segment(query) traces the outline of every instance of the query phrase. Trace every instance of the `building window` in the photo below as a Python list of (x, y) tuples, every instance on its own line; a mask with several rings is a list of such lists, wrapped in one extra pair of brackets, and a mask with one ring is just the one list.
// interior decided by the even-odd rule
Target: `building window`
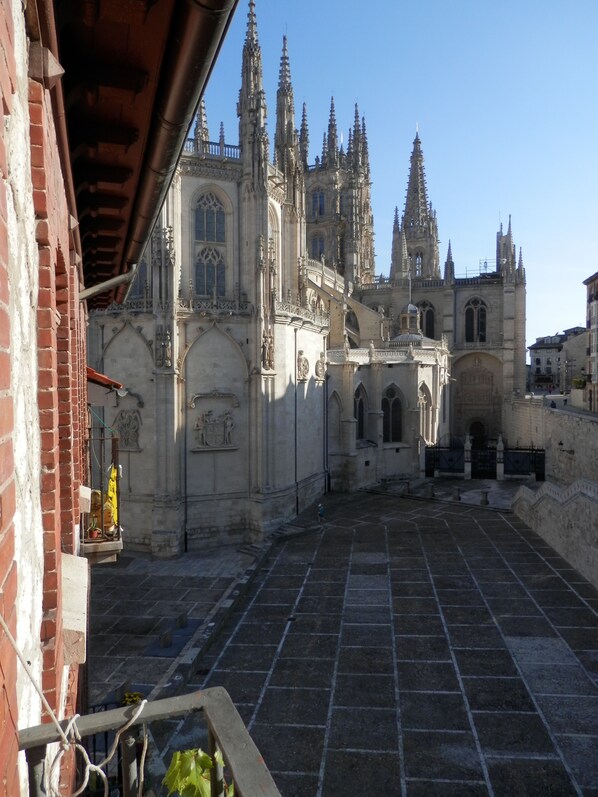
[(206, 193), (200, 197), (197, 203), (195, 211), (195, 241), (225, 243), (225, 215), (222, 203), (211, 193)]
[(223, 297), (225, 294), (225, 264), (221, 253), (213, 247), (205, 247), (199, 251), (196, 262), (195, 269), (195, 284), (196, 294), (200, 296), (213, 296), (215, 290), (216, 296)]
[(466, 306), (465, 311), (465, 342), (477, 342), (481, 343), (486, 342), (486, 320), (487, 310), (484, 302), (478, 299), (471, 299)]
[(223, 204), (213, 193), (207, 192), (199, 197), (194, 211), (195, 251), (195, 293), (199, 296), (213, 296), (224, 297), (226, 290), (226, 265), (225, 261), (226, 249), (226, 218)]
[(422, 276), (422, 271), (423, 257), (421, 252), (417, 252), (415, 256), (415, 276)]
[(366, 398), (364, 388), (360, 385), (355, 392), (354, 397), (354, 416), (357, 422), (356, 437), (357, 440), (362, 440), (366, 437), (365, 429)]
[(402, 411), (401, 402), (396, 389), (391, 386), (384, 392), (382, 400), (383, 424), (383, 440), (385, 443), (398, 442), (402, 439)]
[(435, 312), (433, 306), (429, 303), (425, 301), (418, 304), (420, 316), (420, 328), (424, 336), (433, 339), (435, 336)]
[(311, 240), (311, 255), (312, 259), (316, 260), (320, 260), (324, 256), (325, 250), (325, 244), (323, 235), (315, 235)]
[(318, 189), (312, 192), (311, 198), (312, 202), (312, 217), (317, 217), (324, 216), (325, 212), (325, 199), (324, 192)]

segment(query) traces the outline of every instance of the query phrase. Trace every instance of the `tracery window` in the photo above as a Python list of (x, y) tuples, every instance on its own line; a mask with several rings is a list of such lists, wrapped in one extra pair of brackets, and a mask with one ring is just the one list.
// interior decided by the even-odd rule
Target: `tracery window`
[(356, 390), (354, 396), (354, 416), (357, 422), (356, 437), (357, 440), (361, 440), (365, 438), (365, 424), (366, 402), (365, 390), (361, 384)]
[(195, 240), (205, 242), (212, 242), (225, 243), (225, 214), (223, 205), (213, 193), (209, 192), (199, 197), (195, 211)]
[(196, 294), (200, 296), (212, 296), (215, 290), (217, 296), (221, 297), (225, 295), (225, 265), (222, 253), (213, 247), (205, 247), (198, 252), (195, 267), (195, 278)]
[(387, 443), (400, 441), (402, 437), (402, 407), (398, 392), (394, 386), (390, 386), (384, 392), (382, 400), (383, 424), (383, 441)]
[(465, 342), (486, 342), (486, 327), (487, 309), (485, 304), (481, 299), (473, 298), (467, 304), (465, 310)]
[(226, 292), (226, 217), (224, 207), (219, 198), (213, 192), (207, 192), (199, 197), (194, 211), (195, 263), (195, 293), (199, 296), (213, 296), (224, 297)]
[(312, 204), (312, 217), (324, 216), (325, 212), (325, 196), (323, 190), (317, 189), (312, 192), (311, 196)]

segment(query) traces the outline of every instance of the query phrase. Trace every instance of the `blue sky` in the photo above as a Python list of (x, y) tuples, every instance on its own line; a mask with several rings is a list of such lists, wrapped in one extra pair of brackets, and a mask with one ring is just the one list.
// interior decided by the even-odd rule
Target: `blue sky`
[[(346, 143), (356, 101), (366, 122), (370, 152), (377, 274), (388, 275), (394, 207), (403, 208), (413, 138), (418, 125), (424, 155), (429, 198), (437, 211), (442, 264), (450, 238), (458, 277), (478, 272), (480, 259), (495, 257), (495, 237), (501, 219), (506, 228), (511, 213), (515, 244), (522, 249), (527, 278), (527, 341), (585, 323), (585, 279), (598, 270), (598, 51), (595, 40), (598, 29), (597, 0), (423, 0), (382, 0), (370, 4), (355, 0), (255, 0), (259, 39), (262, 51), (270, 140), (274, 137), (277, 82), (283, 34), (287, 35), (298, 128), (303, 101), (307, 104), (310, 139), (310, 162), (319, 154), (333, 96), (338, 126)], [(241, 0), (205, 94), (211, 140), (217, 140), (220, 121), (224, 122), (227, 143), (238, 143), (237, 103), (248, 3)]]

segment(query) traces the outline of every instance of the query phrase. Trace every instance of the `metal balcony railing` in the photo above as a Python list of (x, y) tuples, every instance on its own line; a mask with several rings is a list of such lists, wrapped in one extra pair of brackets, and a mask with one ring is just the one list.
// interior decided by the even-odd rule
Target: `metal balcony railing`
[[(146, 703), (139, 712), (139, 706), (133, 705), (78, 717), (75, 725), (82, 739), (98, 734), (116, 732), (133, 719), (132, 723), (122, 735), (120, 741), (123, 797), (137, 797), (141, 778), (135, 750), (137, 728), (157, 721), (170, 719), (195, 713), (203, 715), (208, 731), (208, 751), (212, 756), (218, 749), (223, 755), (228, 781), (233, 783), (235, 797), (281, 797), (272, 777), (225, 688), (215, 687), (189, 694)], [(19, 749), (25, 751), (29, 774), (29, 797), (43, 797), (45, 793), (44, 774), (47, 746), (62, 740), (57, 726), (49, 723), (19, 731)], [(216, 767), (211, 772), (211, 797), (224, 797), (223, 771)], [(64, 719), (60, 724), (64, 732), (69, 723)]]
[(80, 530), (80, 553), (88, 558), (91, 563), (109, 562), (114, 561), (123, 548), (122, 535), (122, 523), (120, 494), (119, 436), (103, 425), (93, 428), (89, 440), (89, 450), (90, 456), (89, 469), (91, 476), (91, 506), (89, 512), (83, 512)]

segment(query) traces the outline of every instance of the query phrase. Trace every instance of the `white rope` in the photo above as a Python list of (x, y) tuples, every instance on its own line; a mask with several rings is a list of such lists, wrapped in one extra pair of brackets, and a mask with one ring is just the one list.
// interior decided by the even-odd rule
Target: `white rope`
[[(84, 779), (82, 785), (69, 797), (77, 797), (83, 793), (88, 783), (91, 771), (98, 773), (103, 783), (104, 797), (108, 797), (108, 779), (103, 768), (111, 761), (117, 750), (121, 735), (135, 723), (145, 707), (147, 700), (142, 700), (129, 720), (115, 732), (115, 739), (109, 751), (103, 760), (98, 764), (94, 764), (90, 761), (87, 751), (80, 743), (81, 737), (75, 721), (79, 715), (75, 715), (69, 722), (67, 729), (76, 741), (67, 741), (66, 746), (62, 741), (49, 769), (46, 780), (46, 791), (49, 797), (65, 797), (59, 789), (55, 789), (52, 784), (52, 778), (54, 771), (62, 756), (71, 746), (80, 751), (84, 760)], [(145, 753), (147, 749), (147, 738), (146, 727), (144, 723), (144, 747), (140, 769), (141, 770), (139, 796), (141, 797), (141, 788), (143, 781), (143, 768), (145, 761)]]
[[(114, 742), (105, 758), (97, 765), (92, 763), (86, 750), (80, 743), (81, 737), (76, 722), (79, 715), (75, 714), (68, 722), (67, 727), (63, 729), (57, 717), (38, 684), (28, 663), (19, 649), (17, 644), (8, 627), (4, 617), (0, 613), (0, 624), (32, 684), (38, 694), (60, 737), (59, 749), (49, 768), (45, 768), (45, 788), (49, 797), (64, 797), (61, 791), (55, 789), (52, 785), (54, 770), (64, 753), (71, 748), (79, 750), (84, 760), (84, 779), (82, 785), (69, 797), (77, 797), (82, 794), (88, 783), (91, 771), (97, 772), (103, 782), (104, 792), (104, 797), (108, 797), (108, 779), (102, 768), (112, 759), (117, 749), (121, 735), (132, 726), (141, 714), (148, 700), (142, 700), (129, 720), (120, 728), (116, 730)], [(141, 797), (144, 777), (144, 766), (148, 743), (147, 725), (143, 722), (143, 740), (144, 744), (140, 764), (139, 788), (138, 793)]]
[(18, 647), (16, 641), (12, 635), (2, 615), (0, 613), (0, 623), (24, 669), (41, 699), (43, 705), (57, 729), (63, 743), (69, 744), (68, 739), (53, 710), (46, 699), (34, 676), (28, 663), (25, 659)]

